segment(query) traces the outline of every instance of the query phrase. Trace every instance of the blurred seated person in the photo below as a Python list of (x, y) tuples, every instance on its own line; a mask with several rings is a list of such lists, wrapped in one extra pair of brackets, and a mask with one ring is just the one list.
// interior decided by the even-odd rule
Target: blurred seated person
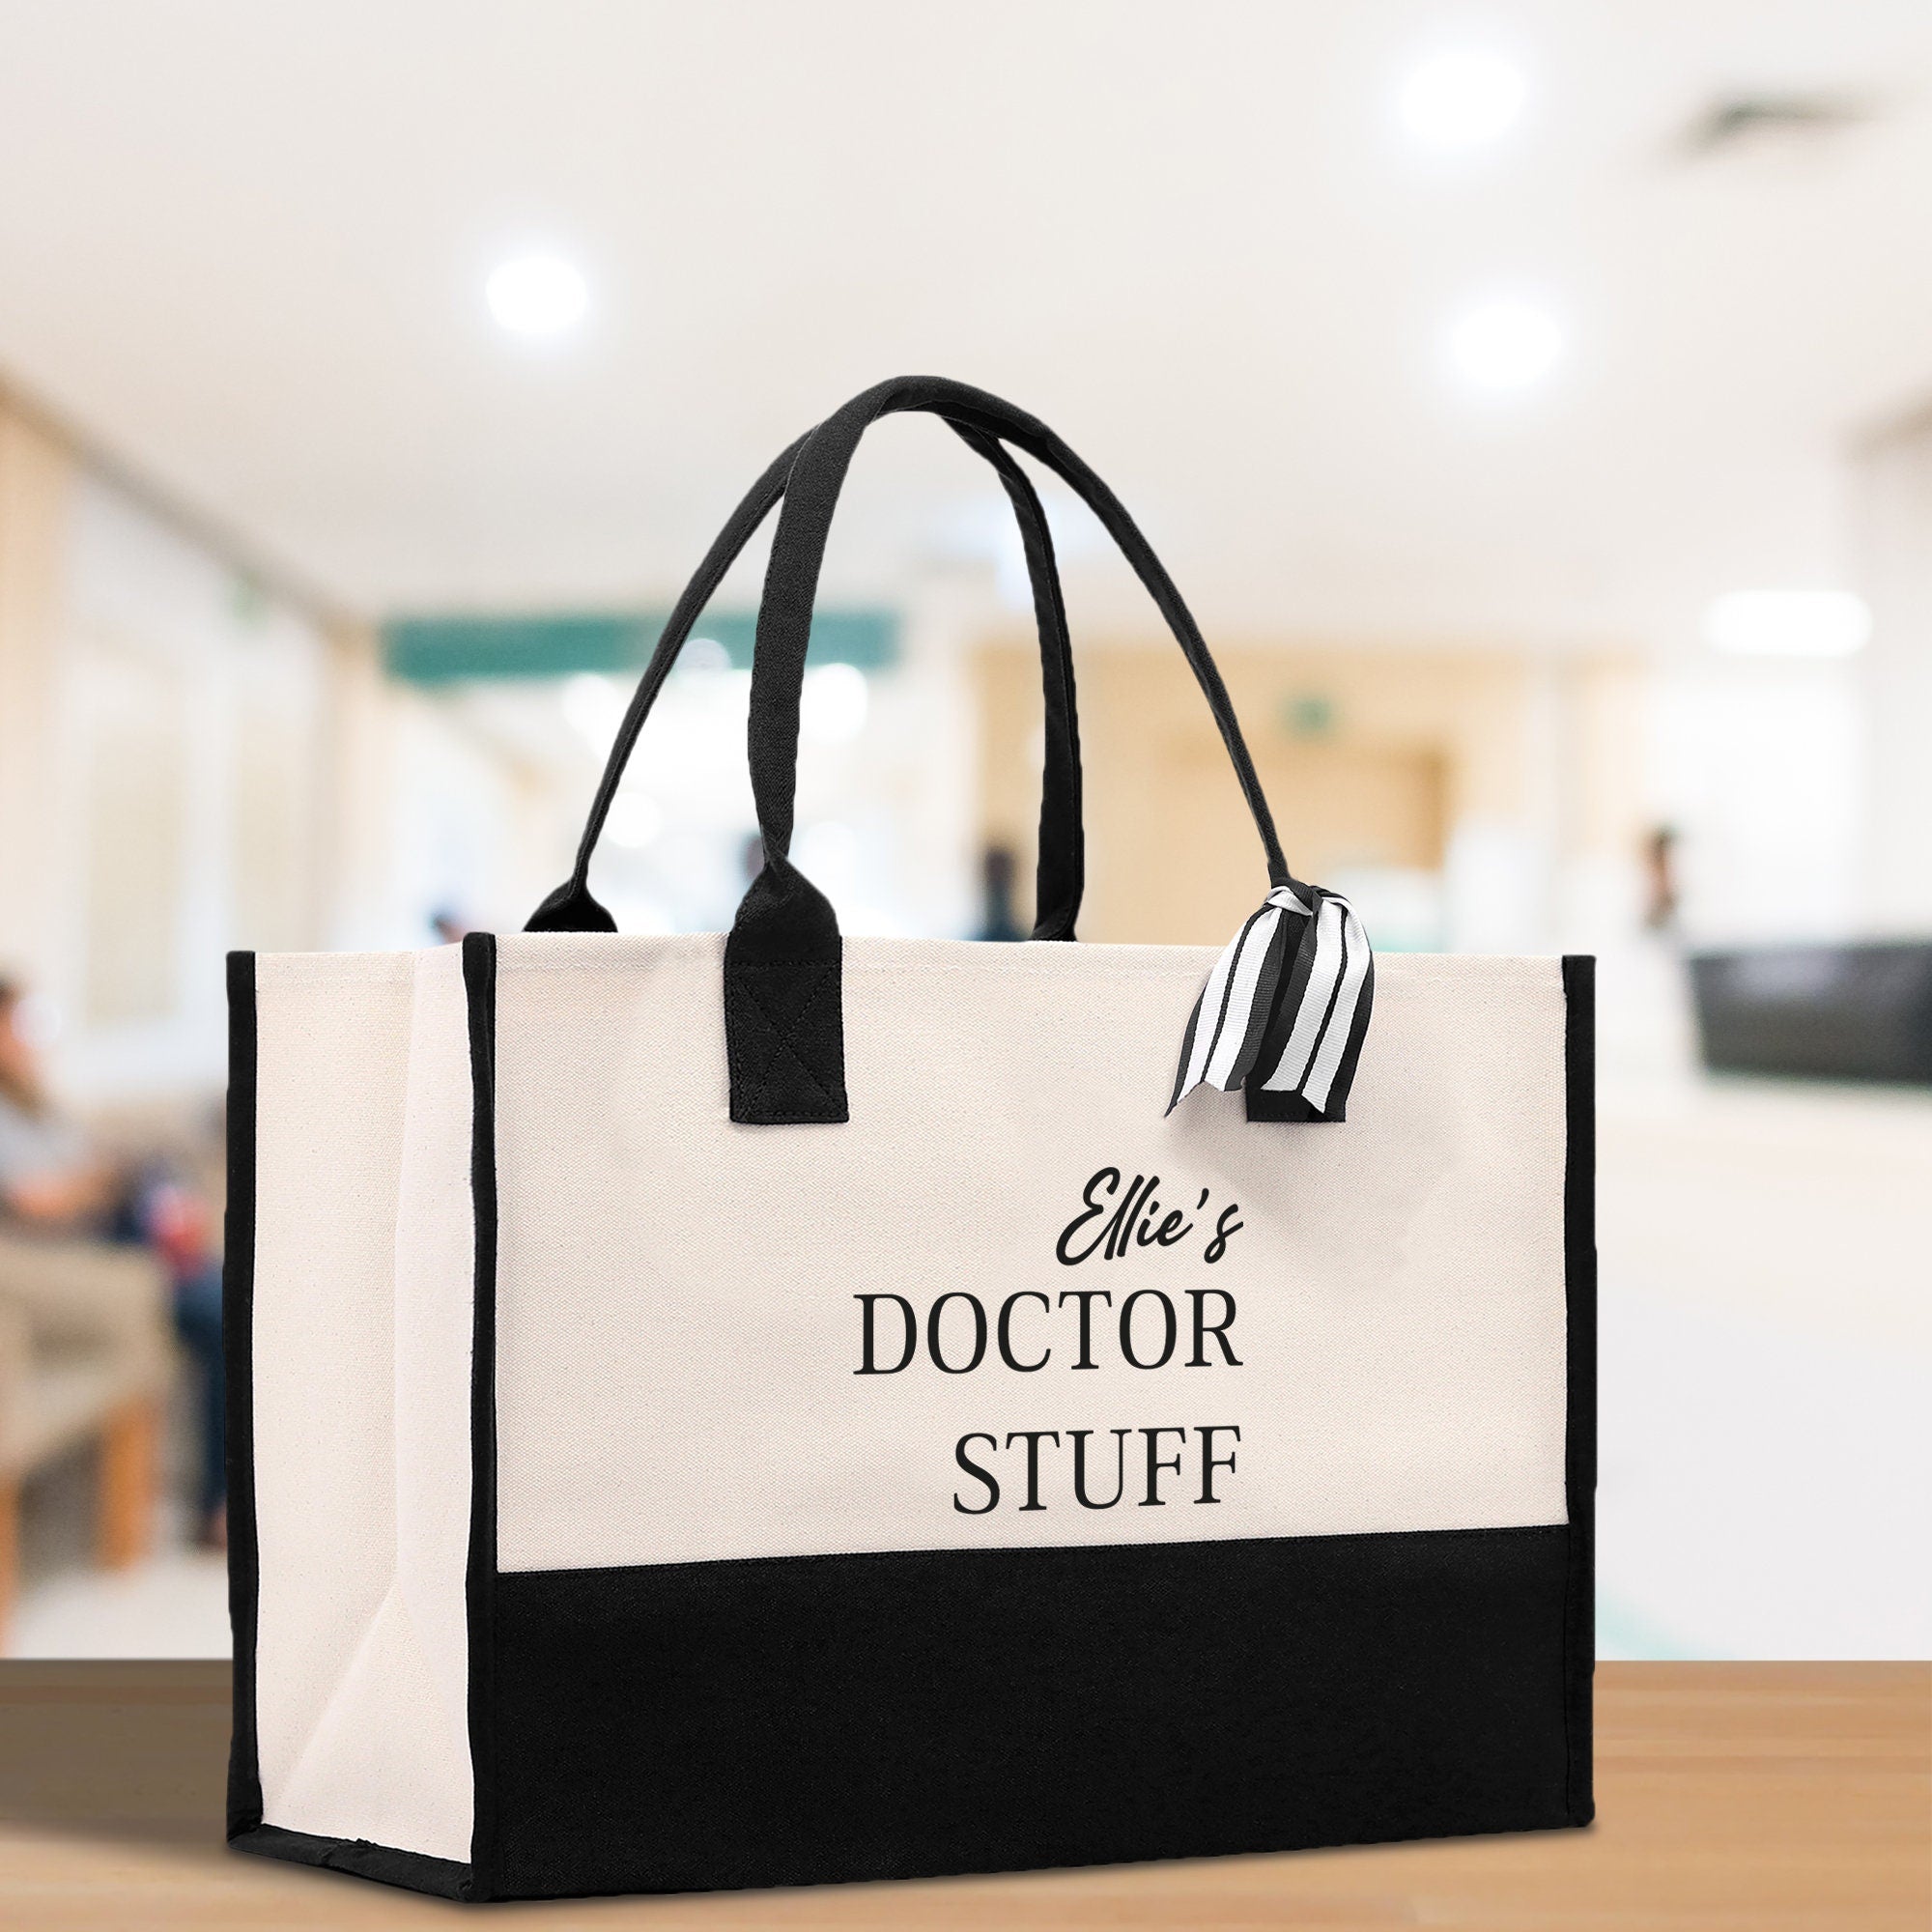
[(197, 1496), (197, 1540), (211, 1548), (225, 1544), (224, 1386), (219, 1258), (212, 1250), (208, 1206), (156, 1164), (130, 1164), (102, 1153), (79, 1124), (60, 1112), (47, 1094), (38, 1052), (22, 1020), (23, 989), (15, 982), (0, 977), (0, 1219), (25, 1232), (144, 1244), (165, 1264), (172, 1285), (175, 1328), (202, 1379), (201, 1435)]
[(981, 861), (981, 914), (973, 937), (979, 941), (1016, 942), (1027, 937), (1018, 924), (1013, 906), (1016, 867), (1015, 853), (1005, 845), (990, 845), (983, 851)]

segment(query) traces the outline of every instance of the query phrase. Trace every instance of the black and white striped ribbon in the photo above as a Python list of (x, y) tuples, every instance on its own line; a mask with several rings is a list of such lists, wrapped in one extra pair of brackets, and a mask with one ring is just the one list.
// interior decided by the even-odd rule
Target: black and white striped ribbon
[(1372, 951), (1359, 920), (1346, 898), (1319, 888), (1278, 887), (1221, 954), (1190, 1017), (1169, 1111), (1202, 1083), (1226, 1092), (1240, 1088), (1299, 1096), (1316, 1119), (1341, 1120), (1372, 1008), (1374, 979)]

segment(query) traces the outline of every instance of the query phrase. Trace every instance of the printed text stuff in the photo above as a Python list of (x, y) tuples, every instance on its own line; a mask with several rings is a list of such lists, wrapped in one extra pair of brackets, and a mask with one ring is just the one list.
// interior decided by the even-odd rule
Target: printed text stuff
[[(1142, 1285), (1116, 1289), (1017, 1290), (998, 1299), (958, 1289), (940, 1293), (922, 1309), (909, 1296), (890, 1291), (854, 1293), (860, 1312), (858, 1377), (967, 1376), (983, 1369), (1032, 1376), (1055, 1366), (1080, 1373), (1117, 1362), (1136, 1370), (1242, 1368), (1233, 1338), (1236, 1299), (1226, 1288)], [(961, 1515), (981, 1516), (1007, 1505), (1022, 1513), (1047, 1510), (1050, 1495), (1087, 1510), (1164, 1507), (1174, 1500), (1212, 1506), (1224, 1500), (1216, 1481), (1234, 1477), (1241, 1429), (1233, 1423), (966, 1433), (957, 1439), (953, 1460), (968, 1482), (954, 1490), (952, 1507)], [(1200, 1188), (1191, 1212), (1161, 1205), (1161, 1178), (1103, 1167), (1082, 1188), (1082, 1207), (1058, 1236), (1056, 1258), (1065, 1267), (1178, 1249), (1204, 1229), (1198, 1261), (1214, 1265), (1243, 1226), (1236, 1202), (1210, 1212), (1210, 1189)]]

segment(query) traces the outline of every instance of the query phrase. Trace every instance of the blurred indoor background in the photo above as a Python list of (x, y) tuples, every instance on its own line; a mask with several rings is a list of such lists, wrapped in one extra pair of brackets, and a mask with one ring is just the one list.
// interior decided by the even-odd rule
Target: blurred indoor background
[[(1118, 487), (1186, 592), (1224, 668), (1296, 871), (1350, 893), (1381, 949), (1596, 952), (1602, 970), (1602, 1648), (1616, 1656), (1924, 1656), (1932, 1651), (1932, 14), (1920, 0), (1502, 0), (1465, 7), (1376, 0), (984, 0), (965, 11), (860, 0), (672, 7), (653, 0), (0, 0), (0, 1645), (26, 1656), (216, 1654), (228, 1642), (203, 1363), (219, 1210), (225, 950), (424, 947), (470, 925), (514, 929), (563, 876), (603, 754), (663, 614), (743, 489), (787, 440), (860, 387), (897, 372), (959, 376), (1041, 413)], [(895, 419), (867, 440), (833, 538), (807, 686), (798, 859), (853, 931), (975, 936), (1026, 925), (1042, 741), (1030, 592), (1010, 512), (988, 471), (927, 418)], [(1221, 944), (1259, 897), (1256, 845), (1208, 716), (1132, 577), (1065, 491), (1044, 486), (1074, 626), (1091, 836), (1085, 938)], [(642, 739), (593, 880), (626, 931), (718, 929), (742, 894), (753, 823), (743, 749), (759, 545), (708, 613)], [(114, 1210), (48, 1212), (42, 1177), (55, 1160), (114, 1178)]]

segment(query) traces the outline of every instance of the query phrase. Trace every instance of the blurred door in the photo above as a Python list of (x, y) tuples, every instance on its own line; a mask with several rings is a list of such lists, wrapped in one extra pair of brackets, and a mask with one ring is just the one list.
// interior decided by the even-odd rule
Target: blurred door
[[(1225, 749), (1211, 722), (1165, 732), (1151, 744), (1140, 784), (1103, 787), (1108, 821), (1103, 842), (1111, 860), (1138, 854), (1134, 864), (1105, 864), (1090, 896), (1086, 937), (1167, 943), (1224, 944), (1266, 891), (1261, 846)], [(1264, 740), (1250, 747), (1290, 866), (1298, 878), (1342, 889), (1352, 874), (1373, 870), (1435, 871), (1440, 867), (1444, 838), (1445, 779), (1442, 756), (1430, 749), (1315, 740), (1276, 743)]]
[[(1103, 648), (1083, 654), (1078, 670), (1088, 862), (1081, 936), (1095, 941), (1224, 945), (1267, 890), (1262, 848), (1224, 746), (1186, 668), (1171, 652)], [(1236, 649), (1219, 656), (1289, 863), (1299, 878), (1357, 894), (1373, 877), (1434, 878), (1441, 868), (1451, 810), (1452, 746), (1447, 705), (1437, 728), (1382, 729), (1350, 720), (1341, 728), (1319, 706), (1310, 720), (1290, 696), (1306, 683), (1284, 653)], [(1037, 662), (1032, 651), (996, 647), (978, 652), (983, 827), (987, 841), (1010, 846), (1020, 858), (1020, 904), (1029, 905), (1041, 751)]]

